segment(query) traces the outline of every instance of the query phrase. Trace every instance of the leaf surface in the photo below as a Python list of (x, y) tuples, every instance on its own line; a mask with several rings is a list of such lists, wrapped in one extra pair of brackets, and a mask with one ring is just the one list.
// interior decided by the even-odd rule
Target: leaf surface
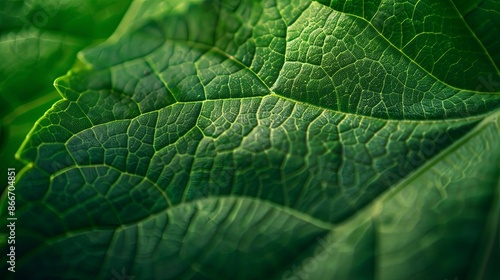
[[(77, 52), (85, 47), (107, 38), (114, 29), (129, 5), (130, 1), (118, 1), (114, 0), (98, 1), (38, 0), (25, 1), (19, 0), (4, 0), (0, 4), (0, 116), (3, 120), (0, 124), (0, 154), (3, 160), (0, 164), (0, 169), (15, 168), (22, 169), (23, 165), (14, 159), (14, 155), (37, 119), (41, 117), (61, 96), (53, 88), (54, 79), (64, 74), (74, 64)], [(7, 176), (2, 174), (2, 190), (6, 186)]]
[(60, 277), (59, 265), (65, 265), (64, 277), (73, 279), (108, 278), (123, 268), (141, 279), (257, 279), (261, 278), (364, 279), (428, 279), (492, 277), (498, 241), (499, 117), (500, 94), (490, 82), (487, 87), (478, 88), (484, 76), (495, 82), (498, 77), (494, 52), (484, 36), (474, 36), (481, 27), (462, 17), (470, 8), (446, 1), (420, 1), (414, 6), (401, 1), (365, 1), (362, 10), (349, 1), (197, 1), (179, 3), (152, 0), (134, 2), (117, 32), (105, 43), (81, 52), (82, 65), (54, 82), (64, 100), (58, 101), (36, 124), (18, 155), (28, 164), (18, 185), (19, 220), (31, 221), (18, 228), (20, 267), (42, 266), (40, 277)]

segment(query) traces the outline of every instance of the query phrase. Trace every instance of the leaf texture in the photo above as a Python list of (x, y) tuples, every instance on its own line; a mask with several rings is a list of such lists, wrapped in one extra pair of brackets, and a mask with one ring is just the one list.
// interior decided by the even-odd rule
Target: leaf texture
[[(58, 102), (37, 122), (18, 154), (28, 165), (18, 185), (19, 220), (28, 221), (18, 231), (21, 268), (39, 267), (39, 277), (92, 278), (107, 279), (124, 267), (140, 279), (451, 279), (487, 279), (495, 276), (491, 263), (498, 254), (498, 234), (500, 95), (493, 82), (485, 86), (482, 80), (498, 81), (497, 52), (474, 14), (489, 9), (486, 3), (476, 8), (452, 1), (364, 1), (362, 6), (350, 1), (188, 1), (180, 3), (151, 0), (134, 2), (118, 30), (107, 42), (79, 53), (82, 64), (54, 82), (64, 99)], [(15, 276), (27, 277), (27, 269)]]

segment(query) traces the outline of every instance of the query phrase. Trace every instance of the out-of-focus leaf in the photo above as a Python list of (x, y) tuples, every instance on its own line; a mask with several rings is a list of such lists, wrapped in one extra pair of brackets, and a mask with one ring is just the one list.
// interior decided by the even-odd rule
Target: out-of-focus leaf
[[(28, 1), (20, 0), (5, 0), (0, 2), (0, 115), (2, 121), (0, 125), (0, 154), (2, 158), (0, 169), (14, 168), (21, 169), (24, 165), (13, 158), (15, 153), (37, 119), (57, 101), (60, 97), (53, 88), (53, 80), (63, 74), (74, 64), (77, 52), (86, 47), (107, 38), (113, 31), (129, 5), (130, 0), (123, 1), (111, 0), (102, 1), (86, 0), (32, 0)], [(2, 171), (1, 179), (2, 190), (7, 180), (7, 175)]]

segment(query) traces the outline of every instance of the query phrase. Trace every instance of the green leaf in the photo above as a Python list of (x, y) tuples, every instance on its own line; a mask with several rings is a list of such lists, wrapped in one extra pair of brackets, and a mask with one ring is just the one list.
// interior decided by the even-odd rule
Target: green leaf
[[(295, 274), (304, 279), (496, 279), (498, 271), (494, 264), (498, 262), (500, 227), (500, 156), (498, 143), (500, 136), (500, 114), (496, 113), (482, 122), (464, 137), (452, 145), (417, 171), (394, 186), (391, 190), (374, 200), (351, 219), (338, 225), (329, 235), (322, 238), (317, 244), (322, 248), (308, 260), (304, 260), (297, 269), (288, 271), (288, 275)], [(356, 263), (371, 256), (372, 270), (353, 269), (352, 262)], [(313, 266), (317, 268), (313, 272), (307, 269)], [(357, 230), (364, 234), (352, 234)], [(331, 263), (336, 264), (332, 270)]]
[[(499, 1), (475, 1), (455, 0), (455, 5), (459, 10), (466, 23), (485, 49), (488, 53), (498, 69), (500, 64), (500, 53), (497, 51), (500, 46), (500, 37), (497, 36), (498, 26), (500, 26), (500, 21), (497, 8), (500, 3)], [(497, 91), (500, 85), (496, 84), (495, 86)], [(492, 91), (491, 87), (486, 90)]]
[(16, 190), (18, 223), (17, 227), (19, 279), (26, 279), (35, 267), (39, 278), (107, 279), (126, 273), (141, 279), (449, 279), (494, 279), (499, 252), (500, 134), (497, 53), (478, 32), (483, 28), (462, 16), (475, 8), (446, 1), (421, 0), (415, 4), (399, 1), (364, 1), (362, 7), (350, 1), (182, 1), (135, 1), (115, 33), (103, 44), (80, 52), (81, 65), (55, 81), (55, 86), (64, 99), (57, 102), (36, 124), (17, 155), (27, 163)]
[[(99, 1), (77, 1), (33, 0), (29, 1), (11, 0), (5, 0), (0, 3), (0, 116), (3, 120), (0, 124), (1, 135), (0, 146), (0, 154), (4, 160), (0, 164), (0, 169), (14, 168), (21, 169), (24, 165), (14, 159), (14, 154), (37, 119), (61, 97), (53, 88), (53, 80), (64, 73), (73, 65), (78, 51), (109, 36), (114, 29), (130, 2), (113, 0)], [(2, 172), (2, 191), (7, 178)]]
[(391, 44), (400, 50), (407, 58), (412, 60), (431, 75), (452, 86), (471, 90), (492, 91), (499, 91), (499, 84), (494, 89), (481, 87), (480, 77), (491, 75), (495, 81), (499, 80), (500, 74), (498, 67), (498, 40), (498, 12), (495, 11), (500, 2), (496, 1), (465, 1), (461, 0), (447, 1), (400, 1), (394, 0), (382, 1), (378, 0), (370, 1), (363, 1), (363, 5), (356, 5), (356, 1), (346, 0), (320, 0), (326, 5), (334, 9), (367, 20)]

